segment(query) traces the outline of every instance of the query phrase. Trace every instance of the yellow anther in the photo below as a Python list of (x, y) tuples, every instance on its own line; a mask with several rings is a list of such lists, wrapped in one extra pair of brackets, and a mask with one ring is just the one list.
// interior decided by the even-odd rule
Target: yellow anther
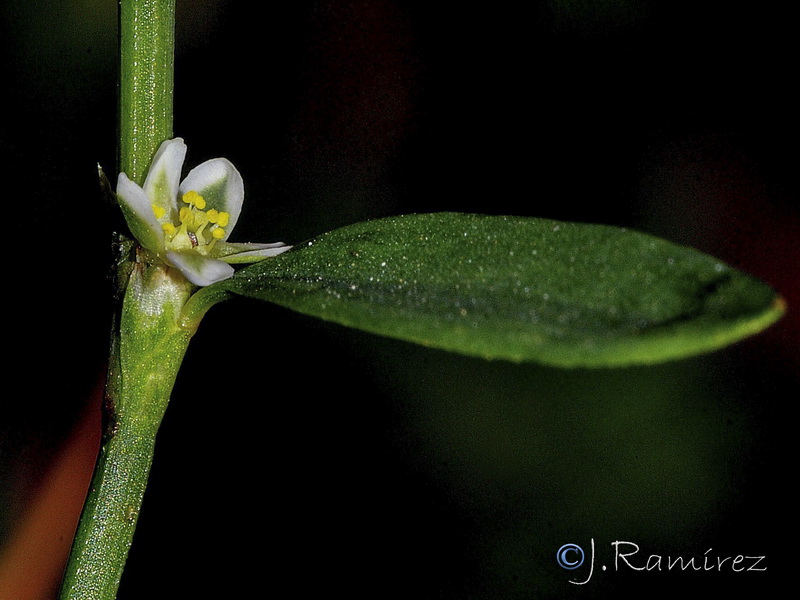
[(163, 231), (168, 235), (170, 235), (174, 234), (176, 230), (175, 226), (171, 223), (163, 223), (162, 226)]
[(152, 208), (155, 215), (157, 219), (161, 219), (165, 214), (165, 210), (162, 206), (152, 205)]
[(206, 203), (205, 199), (194, 190), (190, 190), (182, 196), (182, 201), (187, 204), (192, 205), (201, 210), (205, 209)]
[(181, 207), (179, 214), (180, 223), (184, 223), (190, 226), (192, 221), (192, 212), (191, 208), (187, 207)]
[(217, 223), (220, 227), (224, 227), (228, 225), (230, 217), (230, 214), (226, 212), (219, 212), (217, 218)]
[(218, 222), (219, 212), (215, 209), (211, 209), (206, 212), (206, 215), (209, 223), (216, 223)]
[(211, 232), (214, 239), (222, 239), (225, 235), (225, 231), (221, 227), (217, 227)]

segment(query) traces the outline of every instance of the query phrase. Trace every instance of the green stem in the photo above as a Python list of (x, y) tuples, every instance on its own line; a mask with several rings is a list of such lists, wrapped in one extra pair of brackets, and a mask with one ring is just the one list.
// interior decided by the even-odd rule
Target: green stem
[(120, 171), (125, 172), (130, 179), (141, 185), (155, 151), (163, 141), (172, 137), (173, 133), (174, 42), (175, 0), (120, 0), (120, 57), (119, 130), (120, 140), (119, 155)]
[(113, 346), (107, 389), (106, 409), (107, 425), (97, 465), (78, 528), (62, 586), (60, 600), (114, 600), (133, 536), (151, 465), (156, 435), (187, 347), (194, 331), (181, 325), (181, 311), (192, 291), (191, 284), (167, 266), (146, 266), (137, 262), (131, 271), (119, 319), (119, 331)]
[[(60, 596), (61, 600), (111, 600), (115, 598), (134, 532), (152, 461), (156, 435), (193, 330), (181, 324), (181, 310), (191, 294), (192, 286), (165, 266), (149, 266), (131, 259), (120, 263), (117, 274), (127, 282), (119, 319), (119, 329), (114, 331), (106, 400), (107, 422), (100, 453), (65, 573)], [(152, 158), (161, 142), (172, 137), (173, 109), (175, 0), (120, 0), (120, 51), (119, 166), (134, 182), (142, 183)]]
[(115, 599), (146, 485), (154, 447), (155, 431), (151, 428), (120, 425), (114, 435), (105, 439), (98, 461), (91, 488), (74, 543), (73, 550), (65, 576), (60, 599)]

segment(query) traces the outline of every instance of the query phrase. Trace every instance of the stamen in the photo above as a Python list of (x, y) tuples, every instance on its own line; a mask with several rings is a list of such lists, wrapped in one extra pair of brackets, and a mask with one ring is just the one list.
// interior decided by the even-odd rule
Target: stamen
[(157, 219), (161, 219), (165, 214), (165, 210), (162, 206), (152, 205), (152, 208), (155, 215)]
[(193, 212), (190, 207), (181, 207), (179, 214), (179, 219), (181, 223), (187, 225), (188, 227), (192, 227), (193, 217)]
[(191, 190), (182, 195), (182, 201), (187, 204), (192, 205), (201, 210), (205, 209), (206, 203), (205, 199), (195, 190)]
[[(205, 239), (202, 234), (207, 224), (207, 221), (203, 221), (195, 230), (194, 233), (198, 241), (205, 242)], [(205, 218), (205, 213), (200, 213), (204, 220)]]
[[(204, 198), (194, 190), (190, 190), (181, 196), (181, 201), (186, 205), (181, 207), (178, 213), (179, 224), (166, 223), (162, 225), (164, 231), (168, 238), (169, 247), (176, 249), (187, 249), (192, 248), (203, 254), (207, 254), (213, 248), (217, 241), (221, 240), (227, 235), (224, 228), (230, 221), (230, 214), (212, 208), (207, 211), (204, 210), (207, 204)], [(166, 214), (164, 209), (153, 205), (153, 209), (158, 218)]]

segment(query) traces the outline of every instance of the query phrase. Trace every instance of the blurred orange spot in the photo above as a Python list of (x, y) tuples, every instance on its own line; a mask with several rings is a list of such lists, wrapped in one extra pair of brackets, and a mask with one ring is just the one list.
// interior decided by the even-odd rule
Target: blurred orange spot
[(0, 600), (47, 600), (56, 596), (87, 490), (89, 486), (100, 443), (102, 387), (99, 387), (78, 425), (71, 435), (29, 507), (0, 554)]

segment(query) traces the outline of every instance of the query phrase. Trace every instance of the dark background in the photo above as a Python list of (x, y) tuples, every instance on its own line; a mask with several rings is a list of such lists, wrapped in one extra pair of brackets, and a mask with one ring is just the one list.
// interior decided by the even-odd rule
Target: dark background
[[(243, 172), (247, 197), (235, 240), (295, 242), (351, 222), (395, 214), (446, 210), (528, 215), (633, 227), (709, 253), (772, 284), (789, 302), (789, 314), (765, 333), (714, 354), (654, 367), (590, 371), (480, 361), (355, 332), (254, 302), (229, 302), (213, 309), (193, 342), (160, 434), (150, 485), (119, 598), (234, 597), (343, 593), (352, 598), (624, 598), (694, 591), (722, 596), (737, 591), (769, 598), (792, 581), (797, 514), (789, 483), (795, 476), (794, 411), (798, 380), (798, 105), (795, 19), (790, 7), (704, 2), (550, 0), (530, 3), (426, 3), (395, 0), (264, 3), (178, 0), (175, 130), (189, 145), (188, 165), (225, 155)], [(104, 368), (109, 323), (108, 248), (115, 217), (98, 199), (95, 164), (115, 172), (116, 84), (116, 2), (110, 1), (3, 0), (0, 146), (5, 214), (5, 392), (0, 399), (0, 555), (86, 408)], [(702, 572), (666, 572), (666, 555), (703, 558), (765, 555), (765, 573)], [(589, 572), (561, 570), (554, 555), (565, 542), (589, 547), (593, 538), (597, 554), (594, 575), (586, 586), (569, 585)], [(662, 573), (613, 568), (612, 541), (638, 543), (637, 567), (651, 554), (664, 555)]]

